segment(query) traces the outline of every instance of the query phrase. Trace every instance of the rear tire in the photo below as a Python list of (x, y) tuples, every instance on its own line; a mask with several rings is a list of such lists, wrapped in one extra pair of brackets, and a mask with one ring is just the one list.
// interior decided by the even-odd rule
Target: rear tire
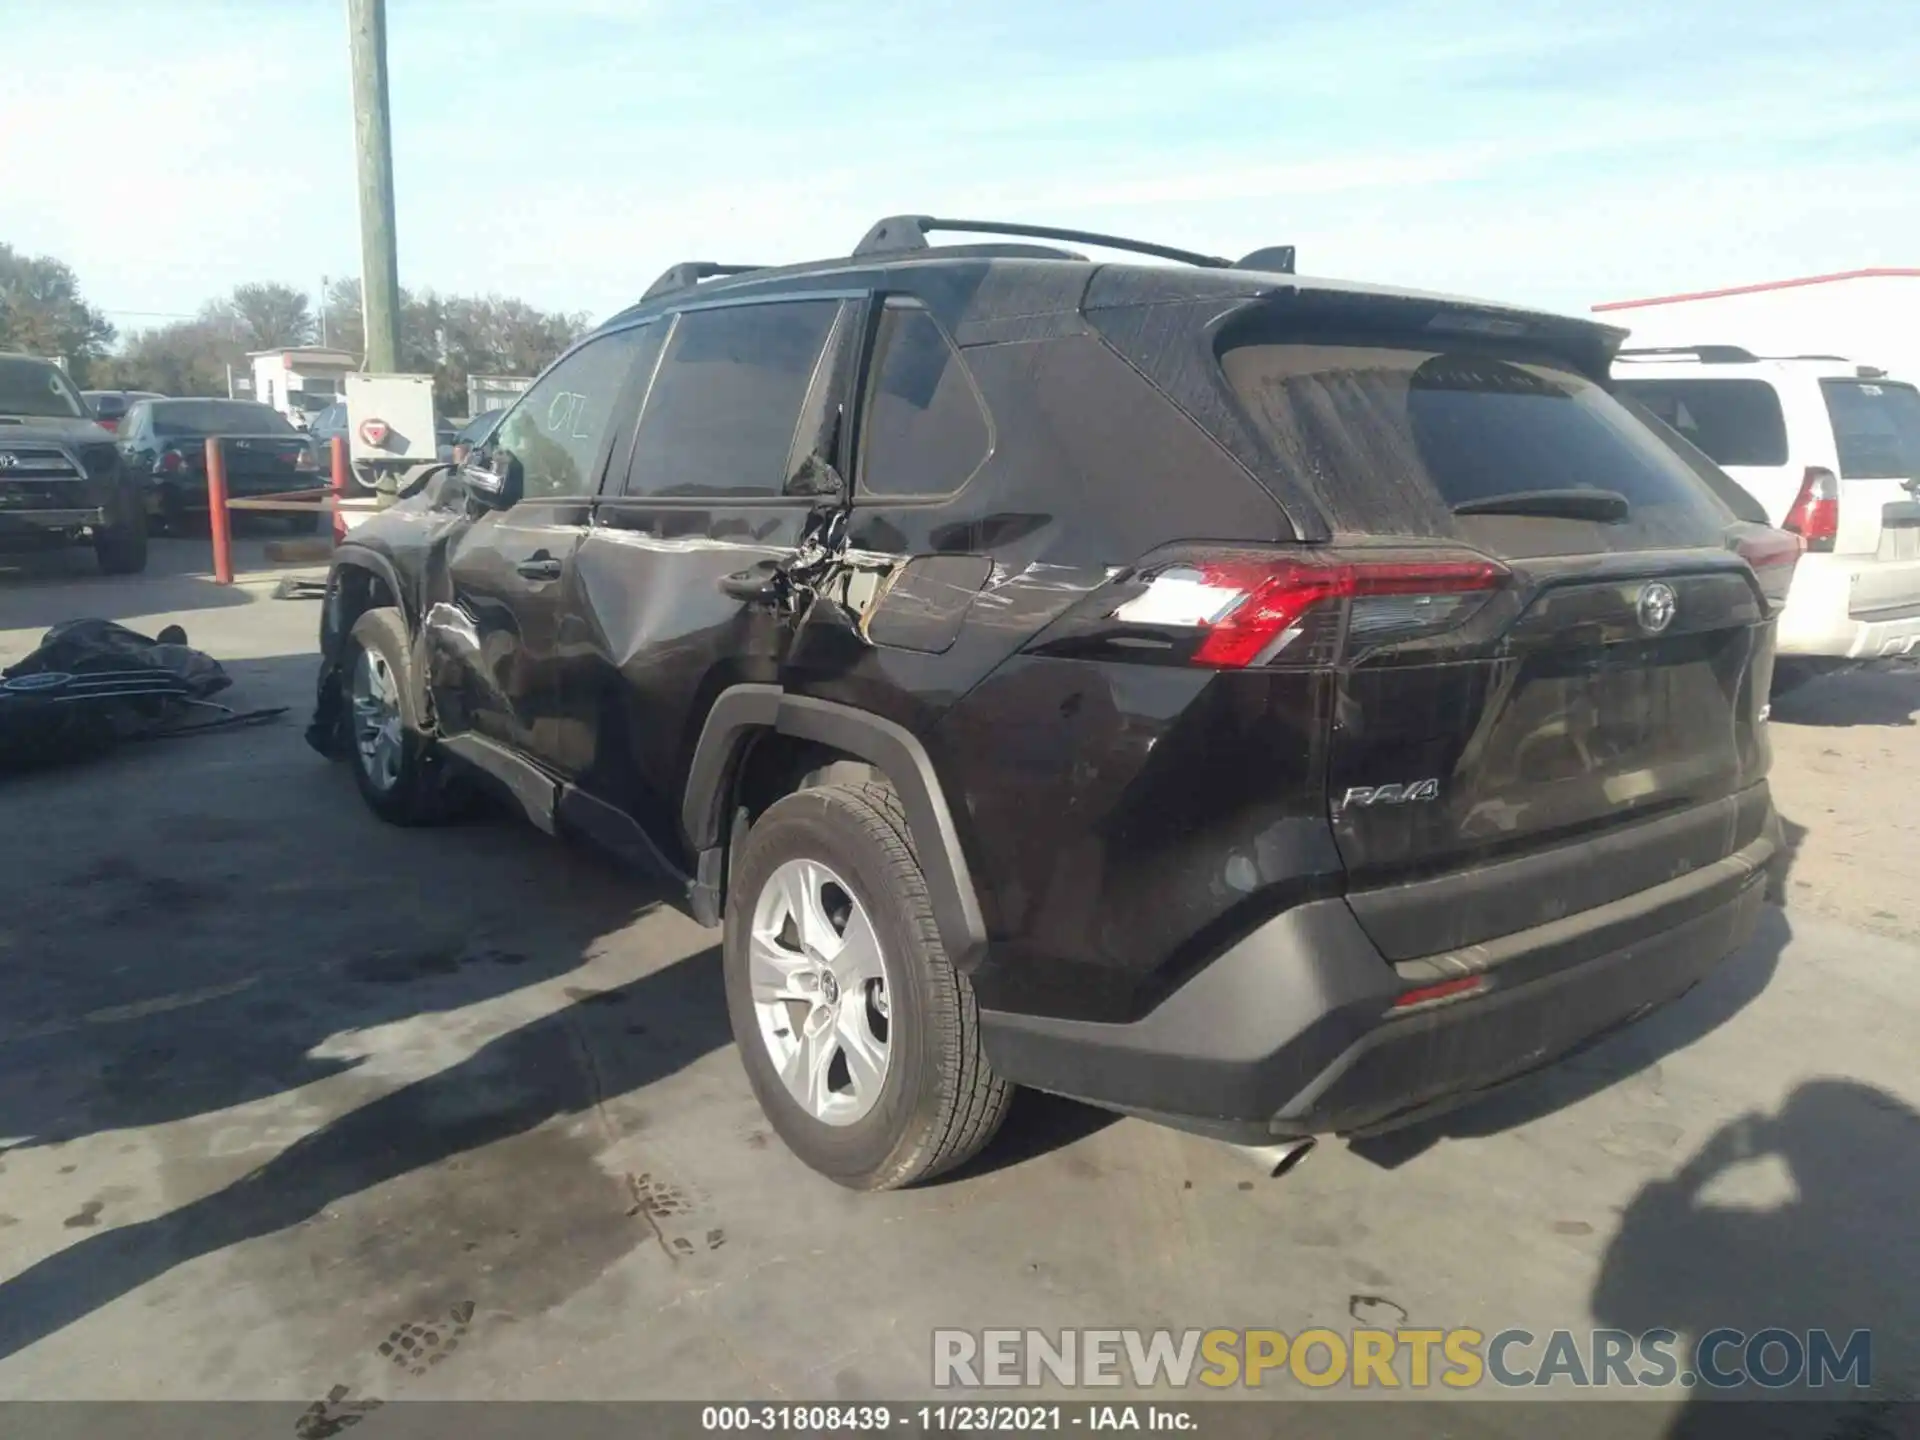
[[(962, 1164), (988, 1144), (1004, 1120), (1014, 1090), (986, 1062), (972, 987), (945, 954), (899, 798), (886, 781), (870, 781), (802, 790), (775, 802), (753, 825), (729, 881), (723, 964), (730, 1021), (751, 1084), (766, 1116), (789, 1148), (808, 1166), (848, 1188), (879, 1191), (915, 1184)], [(806, 956), (789, 902), (797, 876), (818, 876), (826, 901), (814, 917), (844, 928), (826, 939), (834, 957), (817, 968)], [(818, 1103), (803, 1103), (775, 1060), (778, 1046), (796, 1053), (808, 1032), (827, 1037), (813, 1052), (828, 1054), (829, 1064), (788, 1066), (820, 1074)], [(861, 967), (844, 959), (853, 951), (856, 917), (864, 917), (878, 952), (859, 989), (825, 979), (836, 965), (855, 978)], [(880, 1078), (854, 1070), (850, 1049), (884, 1029)], [(787, 995), (810, 997), (770, 1000), (768, 978), (790, 962)], [(773, 930), (755, 923), (784, 915)]]
[(94, 531), (93, 544), (99, 569), (105, 575), (129, 575), (143, 572), (148, 562), (148, 536), (145, 512), (138, 508), (130, 510), (130, 519), (121, 525), (102, 527)]
[(348, 733), (348, 756), (362, 800), (383, 820), (402, 826), (438, 824), (452, 817), (445, 764), (435, 756), (432, 738), (423, 731), (412, 671), (411, 648), (405, 623), (396, 607), (379, 607), (364, 612), (355, 622), (342, 653), (340, 669), (346, 692), (344, 723)]

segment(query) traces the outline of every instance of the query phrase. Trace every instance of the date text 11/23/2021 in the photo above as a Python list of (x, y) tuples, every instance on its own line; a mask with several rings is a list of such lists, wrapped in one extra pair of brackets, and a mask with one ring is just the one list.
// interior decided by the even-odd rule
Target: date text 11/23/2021
[(963, 1433), (994, 1435), (1032, 1432), (1125, 1431), (1192, 1432), (1198, 1428), (1190, 1407), (1150, 1404), (1027, 1405), (952, 1403), (928, 1406), (894, 1406), (875, 1404), (794, 1404), (705, 1406), (700, 1414), (703, 1432), (782, 1432), (800, 1434), (864, 1432), (902, 1432), (912, 1435)]

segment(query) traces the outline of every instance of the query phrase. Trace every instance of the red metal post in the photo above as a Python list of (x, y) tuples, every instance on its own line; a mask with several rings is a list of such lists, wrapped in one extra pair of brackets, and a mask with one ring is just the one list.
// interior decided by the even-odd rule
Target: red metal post
[(346, 442), (344, 436), (336, 435), (330, 440), (331, 458), (331, 491), (333, 508), (331, 529), (334, 543), (338, 545), (345, 539), (346, 531), (344, 504), (348, 494), (348, 476), (349, 472)]
[(205, 442), (206, 469), (209, 506), (209, 526), (212, 543), (215, 583), (219, 585), (231, 585), (234, 580), (231, 551), (230, 519), (226, 478), (221, 444), (218, 436), (209, 436)]

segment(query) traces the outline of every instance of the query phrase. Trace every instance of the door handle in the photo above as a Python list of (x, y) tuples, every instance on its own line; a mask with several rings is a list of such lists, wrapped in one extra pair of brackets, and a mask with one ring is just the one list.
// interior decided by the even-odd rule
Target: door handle
[(517, 573), (524, 578), (536, 581), (548, 581), (560, 579), (564, 568), (559, 560), (546, 556), (535, 556), (516, 563), (515, 568)]

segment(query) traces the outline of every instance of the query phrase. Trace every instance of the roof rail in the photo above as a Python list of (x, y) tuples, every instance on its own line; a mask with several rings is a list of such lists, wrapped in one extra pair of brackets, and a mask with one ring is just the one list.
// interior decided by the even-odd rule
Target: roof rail
[[(950, 219), (919, 215), (887, 216), (872, 226), (852, 252), (855, 257), (928, 249), (927, 232), (933, 231), (993, 234), (1074, 242), (1133, 252), (1208, 268), (1235, 269), (1235, 261), (1144, 241), (1082, 230), (1008, 222)], [(1258, 256), (1273, 255), (1273, 249), (1254, 252)]]
[(756, 265), (690, 261), (672, 266), (651, 284), (641, 297), (644, 302), (677, 290), (693, 287), (704, 279), (748, 273), (765, 267)]
[(1617, 352), (1617, 358), (1689, 357), (1704, 363), (1755, 363), (1760, 357), (1742, 347), (1710, 344), (1681, 346), (1623, 348)]

